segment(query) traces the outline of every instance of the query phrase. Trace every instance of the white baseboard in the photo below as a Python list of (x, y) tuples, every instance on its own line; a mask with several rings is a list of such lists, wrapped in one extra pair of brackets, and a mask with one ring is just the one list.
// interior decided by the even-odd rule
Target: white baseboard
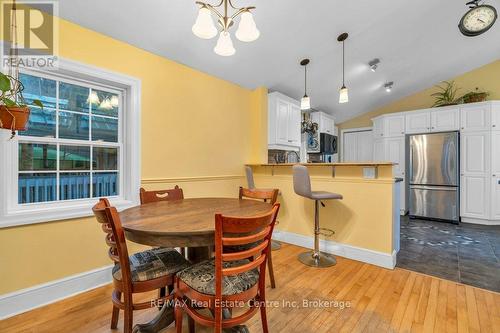
[(71, 276), (32, 287), (16, 291), (8, 294), (0, 295), (0, 320), (55, 302), (84, 292), (107, 284), (112, 281), (112, 265), (100, 268)]
[(461, 217), (461, 222), (474, 224), (487, 225), (500, 225), (500, 220), (489, 220), (473, 218)]
[[(363, 262), (390, 269), (394, 269), (396, 262), (396, 251), (390, 254), (380, 252), (348, 245), (326, 240), (320, 240), (320, 250), (332, 254), (351, 259)], [(273, 231), (273, 239), (287, 243), (311, 249), (313, 248), (314, 240), (313, 236), (306, 236), (294, 233), (277, 230)]]

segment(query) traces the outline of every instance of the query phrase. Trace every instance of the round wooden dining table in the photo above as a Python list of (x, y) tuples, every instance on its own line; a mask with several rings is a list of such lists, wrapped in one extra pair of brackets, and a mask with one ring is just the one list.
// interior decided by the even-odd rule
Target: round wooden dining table
[[(215, 232), (215, 214), (221, 214), (230, 216), (247, 217), (268, 213), (272, 209), (272, 205), (261, 201), (226, 198), (194, 198), (188, 199), (150, 203), (130, 208), (119, 213), (122, 225), (127, 239), (136, 243), (157, 247), (179, 247), (188, 248), (188, 258), (195, 263), (208, 258), (211, 254), (208, 248), (215, 244), (214, 236)], [(170, 325), (174, 320), (173, 308), (166, 304), (153, 320), (145, 324), (139, 324), (134, 327), (134, 332), (147, 333), (160, 331)], [(247, 327), (241, 326), (227, 331), (234, 332), (245, 332)]]

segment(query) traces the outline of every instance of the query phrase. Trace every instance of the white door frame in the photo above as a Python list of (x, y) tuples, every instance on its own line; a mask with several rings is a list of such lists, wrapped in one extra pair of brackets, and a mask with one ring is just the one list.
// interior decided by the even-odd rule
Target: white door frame
[(373, 127), (361, 127), (359, 128), (355, 128), (341, 129), (340, 134), (340, 145), (339, 143), (340, 150), (339, 154), (340, 158), (339, 160), (343, 162), (344, 162), (344, 153), (343, 155), (344, 147), (344, 133), (361, 132), (373, 131)]

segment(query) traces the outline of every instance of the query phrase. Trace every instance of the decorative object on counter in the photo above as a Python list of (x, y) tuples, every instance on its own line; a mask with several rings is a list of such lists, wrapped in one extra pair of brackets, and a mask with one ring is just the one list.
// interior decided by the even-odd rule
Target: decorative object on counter
[(430, 95), (436, 99), (432, 107), (438, 107), (458, 104), (456, 97), (457, 91), (460, 89), (455, 87), (454, 81), (444, 81), (442, 86), (438, 85), (437, 87), (439, 91)]
[(304, 95), (301, 99), (301, 110), (307, 110), (311, 109), (310, 97), (307, 94), (307, 66), (310, 62), (310, 60), (308, 59), (303, 59), (300, 63), (300, 65), (304, 67)]
[(310, 115), (306, 115), (306, 113), (303, 113), (303, 119), (301, 123), (301, 133), (315, 134), (318, 130), (318, 123), (313, 122), (311, 119)]
[(339, 103), (344, 104), (342, 103), (346, 103), (349, 101), (348, 94), (348, 90), (346, 86), (345, 85), (345, 41), (348, 37), (348, 33), (342, 33), (342, 34), (338, 36), (337, 40), (342, 43), (342, 86), (339, 92)]
[(372, 72), (376, 72), (377, 69), (379, 64), (380, 64), (380, 59), (376, 58), (372, 60), (368, 63), (368, 64), (370, 68), (370, 69)]
[[(10, 66), (7, 74), (0, 72), (0, 128), (11, 130), (11, 139), (16, 135), (16, 131), (21, 130), (26, 130), (26, 125), (29, 119), (30, 110), (22, 94), (24, 87), (19, 79), (18, 56), (18, 41), (16, 11), (16, 1), (13, 1), (10, 15), (11, 29), (9, 39), (11, 46), (9, 50), (9, 60)], [(43, 109), (43, 105), (40, 100), (35, 99), (30, 103)]]
[(483, 0), (474, 0), (466, 3), (466, 4), (470, 9), (463, 16), (460, 21), (458, 26), (461, 33), (468, 37), (474, 37), (482, 34), (489, 30), (494, 24), (497, 18), (497, 11), (493, 6), (484, 4), (478, 4)]
[(460, 103), (466, 104), (469, 103), (473, 103), (486, 101), (489, 94), (488, 92), (483, 92), (478, 90), (480, 89), (476, 87), (474, 91), (466, 94), (460, 98)]
[(385, 91), (389, 93), (390, 91), (391, 93), (394, 83), (393, 81), (390, 82), (386, 82), (388, 83), (384, 84)]
[[(219, 4), (213, 5), (196, 0), (196, 4), (200, 5), (198, 16), (195, 23), (192, 28), (193, 33), (198, 37), (204, 39), (210, 39), (216, 36), (218, 31), (213, 22), (212, 13), (216, 16), (221, 29), (217, 43), (214, 49), (215, 53), (222, 56), (230, 56), (234, 55), (236, 51), (233, 45), (229, 29), (234, 23), (236, 17), (241, 15), (239, 26), (235, 34), (240, 41), (247, 42), (252, 42), (259, 38), (260, 33), (256, 26), (251, 10), (257, 8), (252, 6), (239, 8), (234, 6), (231, 0), (220, 0)], [(237, 11), (230, 16), (228, 14), (228, 5)], [(222, 15), (216, 8), (224, 6), (224, 12)]]

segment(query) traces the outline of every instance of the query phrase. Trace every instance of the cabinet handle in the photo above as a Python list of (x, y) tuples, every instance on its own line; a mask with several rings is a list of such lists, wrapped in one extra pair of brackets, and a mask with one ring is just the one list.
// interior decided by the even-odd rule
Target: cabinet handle
[(401, 132), (401, 134), (404, 134), (404, 132)]
[(492, 127), (496, 127), (496, 125), (492, 125)]
[(289, 143), (293, 142), (293, 140), (288, 140)]

